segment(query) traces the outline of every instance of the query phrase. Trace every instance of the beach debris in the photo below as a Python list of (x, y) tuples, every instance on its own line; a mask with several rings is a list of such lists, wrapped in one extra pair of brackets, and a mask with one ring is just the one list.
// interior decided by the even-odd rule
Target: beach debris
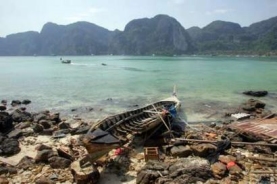
[(260, 141), (265, 140), (268, 138), (277, 138), (277, 126), (276, 121), (277, 123), (277, 118), (275, 117), (276, 118), (257, 120), (249, 120), (241, 122), (231, 123), (233, 124), (228, 125), (228, 127), (242, 135), (256, 141)]
[(158, 147), (144, 147), (144, 153), (145, 161), (147, 162), (149, 160), (157, 160), (161, 159), (159, 157), (159, 152)]
[(256, 97), (262, 97), (267, 95), (268, 93), (268, 91), (253, 91), (249, 90), (251, 91), (244, 91), (243, 94)]
[(94, 184), (98, 182), (100, 178), (100, 174), (95, 165), (90, 165), (90, 164), (84, 167), (80, 165), (81, 160), (77, 160), (70, 164), (70, 166), (71, 172), (75, 182), (78, 184)]
[(246, 113), (238, 113), (234, 114), (231, 114), (231, 117), (235, 118), (236, 120), (240, 120), (245, 119), (250, 117), (250, 114)]

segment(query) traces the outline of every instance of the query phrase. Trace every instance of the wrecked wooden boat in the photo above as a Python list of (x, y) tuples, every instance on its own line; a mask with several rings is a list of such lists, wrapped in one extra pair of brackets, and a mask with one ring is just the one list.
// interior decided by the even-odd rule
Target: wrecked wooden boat
[(160, 125), (164, 124), (166, 127), (169, 122), (167, 117), (176, 115), (177, 111), (180, 106), (180, 102), (174, 92), (173, 94), (175, 94), (168, 98), (145, 106), (137, 109), (128, 111), (107, 117), (102, 120), (94, 125), (82, 139), (82, 141), (88, 152), (90, 156), (86, 159), (93, 162), (113, 149), (121, 145), (131, 141), (133, 137), (138, 135), (142, 135), (154, 130)]
[(103, 131), (108, 133), (117, 139), (123, 142), (129, 141), (132, 136), (141, 135), (151, 130), (156, 127), (163, 122), (163, 119), (168, 115), (165, 113), (178, 109), (180, 106), (180, 102), (175, 95), (171, 97), (163, 100), (162, 100), (138, 109), (128, 111), (108, 117), (102, 120), (90, 129), (89, 133), (91, 132), (92, 134), (99, 129)]

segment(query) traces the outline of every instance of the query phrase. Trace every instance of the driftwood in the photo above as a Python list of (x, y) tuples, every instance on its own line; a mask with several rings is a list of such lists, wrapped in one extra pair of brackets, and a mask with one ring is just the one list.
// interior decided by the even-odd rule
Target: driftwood
[(248, 156), (245, 158), (256, 160), (266, 161), (275, 162), (277, 161), (277, 158), (270, 158), (260, 157)]
[(259, 171), (251, 171), (252, 174), (277, 174), (277, 170), (273, 170), (269, 171), (257, 170)]
[[(191, 142), (206, 143), (216, 143), (219, 141), (204, 140), (190, 139), (186, 139), (178, 138), (176, 139), (171, 139), (172, 142), (181, 142), (179, 141), (187, 142)], [(277, 147), (277, 144), (262, 143), (248, 142), (231, 142), (231, 144), (238, 144), (251, 145), (262, 146)]]

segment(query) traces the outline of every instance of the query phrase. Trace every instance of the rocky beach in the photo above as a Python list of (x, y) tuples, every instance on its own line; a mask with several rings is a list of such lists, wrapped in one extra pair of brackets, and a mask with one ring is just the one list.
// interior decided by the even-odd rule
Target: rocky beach
[[(28, 112), (28, 106), (32, 100), (2, 100), (0, 107), (0, 142), (0, 183), (30, 183), (41, 184), (64, 183), (123, 183), (128, 184), (135, 183), (139, 184), (156, 183), (168, 184), (173, 183), (258, 183), (266, 182), (271, 184), (277, 181), (275, 163), (276, 162), (277, 138), (276, 134), (277, 130), (275, 113), (266, 108), (261, 96), (267, 95), (266, 91), (245, 91), (244, 95), (250, 95), (255, 97), (244, 102), (238, 107), (233, 107), (229, 112), (217, 110), (217, 116), (221, 116), (221, 120), (208, 123), (200, 123), (186, 124), (186, 128), (182, 135), (173, 138), (167, 136), (151, 138), (145, 142), (141, 143), (141, 137), (137, 137), (133, 142), (113, 150), (98, 160), (93, 166), (87, 166), (87, 180), (78, 180), (78, 175), (75, 171), (75, 163), (87, 155), (87, 151), (83, 144), (81, 137), (86, 134), (94, 122), (75, 117), (70, 119), (62, 118), (59, 113), (46, 110), (39, 112)], [(155, 147), (158, 151), (155, 158), (146, 159), (144, 149)]]

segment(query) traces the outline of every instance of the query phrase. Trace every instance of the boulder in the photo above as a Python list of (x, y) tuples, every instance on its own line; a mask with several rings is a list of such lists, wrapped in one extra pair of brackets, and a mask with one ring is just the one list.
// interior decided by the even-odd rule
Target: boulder
[(69, 129), (70, 127), (70, 125), (69, 124), (65, 122), (62, 122), (58, 124), (59, 129)]
[(12, 129), (13, 127), (13, 120), (11, 116), (10, 117), (9, 113), (5, 112), (0, 112), (0, 132), (3, 133), (4, 133)]
[(51, 150), (53, 149), (49, 146), (42, 144), (39, 145), (35, 147), (37, 148), (34, 148), (38, 151), (47, 150)]
[(262, 97), (267, 95), (268, 93), (268, 91), (244, 91), (243, 94), (256, 97)]
[(31, 122), (22, 122), (18, 124), (15, 126), (15, 127), (19, 129), (23, 129), (27, 128), (31, 126)]
[(170, 151), (172, 156), (177, 157), (187, 157), (192, 154), (192, 150), (191, 149), (188, 145), (184, 146), (180, 145), (181, 146), (176, 146), (172, 147)]
[(27, 169), (28, 169), (34, 166), (35, 164), (35, 160), (33, 158), (26, 156), (24, 156), (19, 162), (16, 166), (17, 168), (26, 170)]
[(34, 124), (33, 128), (32, 126), (34, 132), (37, 133), (39, 133), (43, 131), (43, 126), (39, 124)]
[(213, 172), (213, 174), (216, 178), (220, 179), (223, 178), (225, 174), (227, 169), (225, 164), (224, 164), (220, 162), (217, 162), (213, 164), (212, 163), (211, 168)]
[(17, 139), (23, 135), (22, 130), (20, 129), (14, 129), (16, 130), (11, 131), (8, 135), (9, 138), (13, 138)]
[(52, 128), (47, 128), (49, 129), (44, 129), (43, 131), (38, 134), (42, 135), (52, 135), (55, 130)]
[(220, 161), (223, 163), (227, 164), (231, 162), (235, 162), (236, 161), (236, 157), (229, 155), (220, 155), (218, 159)]
[(255, 110), (260, 108), (262, 109), (264, 108), (266, 104), (258, 100), (253, 99), (249, 99), (247, 102), (243, 103), (242, 108), (242, 109), (246, 111), (251, 111), (249, 112), (254, 111), (255, 111)]
[(9, 184), (9, 182), (7, 178), (1, 177), (0, 178), (0, 184)]
[(54, 168), (62, 168), (60, 169), (68, 168), (70, 166), (71, 162), (70, 160), (62, 157), (55, 156), (48, 159), (48, 160), (50, 164), (51, 167)]
[(54, 132), (53, 135), (54, 138), (61, 138), (66, 136), (66, 134), (70, 133), (70, 130), (68, 129), (62, 129), (64, 130), (59, 130)]
[(47, 114), (45, 112), (41, 112), (39, 113), (34, 115), (34, 121), (38, 123), (40, 120), (47, 120)]
[(211, 178), (212, 174), (212, 173), (209, 162), (205, 159), (197, 157), (190, 157), (186, 158), (182, 158), (178, 160), (169, 167), (169, 177), (173, 179), (173, 183), (195, 183), (199, 181), (203, 182)]
[(31, 100), (26, 99), (22, 101), (22, 104), (27, 105), (31, 103)]
[(82, 125), (78, 127), (71, 130), (71, 134), (74, 135), (84, 134), (88, 132), (90, 128), (90, 126), (86, 125)]
[(20, 110), (22, 109), (17, 109), (15, 110), (11, 113), (11, 114), (13, 121), (16, 122), (32, 121), (32, 117), (31, 113), (24, 111)]
[(43, 149), (45, 150), (38, 151), (36, 157), (35, 156), (35, 161), (36, 163), (41, 162), (48, 162), (48, 160), (52, 157), (57, 156), (57, 153), (52, 150), (47, 149)]
[(0, 111), (5, 111), (7, 109), (6, 106), (2, 105), (0, 105)]
[(5, 107), (7, 104), (7, 100), (1, 100), (1, 105), (2, 103)]
[(12, 100), (11, 105), (14, 106), (21, 105), (21, 101), (19, 100)]
[(202, 157), (205, 157), (212, 153), (214, 153), (217, 149), (218, 148), (214, 145), (212, 144), (208, 144), (208, 143), (206, 144), (202, 144), (192, 145), (191, 148), (194, 154), (194, 155)]
[(47, 129), (51, 127), (51, 122), (48, 120), (42, 119), (44, 120), (40, 120), (39, 123), (40, 124), (42, 125), (44, 129)]
[(1, 164), (0, 167), (0, 175), (5, 174), (16, 174), (17, 172), (16, 168), (12, 167), (13, 166), (8, 166), (4, 164)]
[(15, 139), (11, 138), (6, 138), (1, 142), (0, 147), (0, 155), (11, 156), (16, 154), (20, 152), (19, 142)]
[(157, 171), (141, 170), (142, 171), (138, 172), (136, 180), (136, 184), (154, 184), (156, 180), (160, 177), (159, 173)]
[(53, 125), (57, 124), (61, 122), (60, 115), (59, 113), (54, 113), (54, 114), (50, 116), (50, 120), (53, 121)]

